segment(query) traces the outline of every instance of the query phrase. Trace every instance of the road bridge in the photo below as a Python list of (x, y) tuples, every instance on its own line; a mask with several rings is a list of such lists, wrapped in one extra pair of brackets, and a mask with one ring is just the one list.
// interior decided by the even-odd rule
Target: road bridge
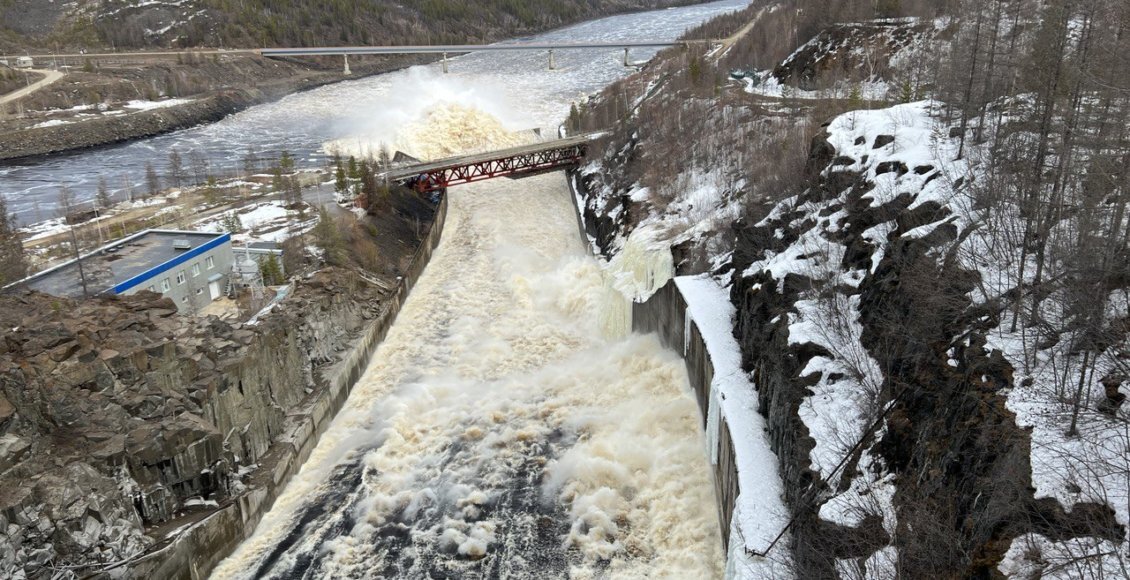
[(455, 185), (475, 182), (498, 177), (522, 177), (576, 165), (581, 161), (590, 142), (603, 133), (589, 133), (566, 138), (487, 152), (454, 157), (392, 169), (378, 176), (388, 181), (410, 187), (420, 192), (436, 191)]
[(518, 51), (530, 51), (547, 52), (550, 70), (556, 67), (554, 54), (556, 50), (599, 49), (610, 49), (623, 50), (623, 62), (625, 66), (630, 65), (630, 49), (635, 48), (663, 48), (685, 44), (685, 41), (664, 41), (646, 42), (617, 42), (505, 43), (485, 45), (425, 45), (326, 47), (292, 48), (279, 48), (261, 49), (259, 53), (267, 57), (324, 56), (343, 56), (348, 75), (348, 56), (353, 55), (441, 54), (442, 55), (443, 69), (447, 73), (447, 55), (479, 52)]
[(442, 54), (444, 72), (447, 72), (447, 56), (479, 52), (524, 51), (547, 52), (549, 61), (549, 68), (555, 68), (555, 50), (622, 50), (624, 66), (631, 65), (630, 54), (631, 49), (664, 48), (711, 41), (625, 41), (621, 42), (569, 42), (503, 43), (484, 45), (411, 45), (273, 48), (243, 49), (226, 49), (204, 48), (199, 49), (113, 52), (40, 54), (28, 55), (35, 59), (96, 59), (119, 58), (174, 58), (189, 53), (206, 56), (217, 55), (259, 55), (272, 58), (307, 56), (342, 56), (345, 61), (345, 73), (349, 75), (348, 56), (372, 55)]

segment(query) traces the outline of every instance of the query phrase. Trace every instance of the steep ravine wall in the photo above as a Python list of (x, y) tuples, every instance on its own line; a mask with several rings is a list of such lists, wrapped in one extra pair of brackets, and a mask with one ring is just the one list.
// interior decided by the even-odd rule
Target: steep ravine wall
[[(337, 364), (322, 372), (322, 385), (292, 407), (268, 394), (273, 404), (269, 407), (244, 403), (266, 394), (237, 386), (214, 398), (207, 413), (224, 434), (252, 424), (280, 407), (289, 409), (279, 431), (244, 429), (245, 433), (268, 432), (272, 437), (245, 440), (239, 444), (252, 448), (269, 448), (258, 461), (259, 466), (245, 493), (182, 533), (167, 545), (129, 564), (130, 572), (136, 578), (195, 580), (207, 578), (211, 569), (253, 533), (256, 526), (309, 455), (363, 373), (372, 355), (395, 321), (400, 310), (440, 241), (446, 216), (447, 200), (445, 196), (437, 207), (435, 220), (393, 295), (385, 301), (386, 307), (369, 324), (350, 352)], [(252, 363), (243, 366), (248, 379), (258, 374), (276, 372), (279, 354), (291, 349), (292, 345), (270, 344), (264, 340)], [(315, 333), (331, 334), (339, 331), (328, 317)]]

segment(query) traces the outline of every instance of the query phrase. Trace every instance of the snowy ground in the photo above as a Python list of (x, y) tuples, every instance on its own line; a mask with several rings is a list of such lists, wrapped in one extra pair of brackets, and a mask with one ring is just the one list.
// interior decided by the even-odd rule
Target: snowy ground
[[(1007, 403), (1020, 427), (1031, 429), (1031, 474), (1036, 498), (1055, 498), (1068, 512), (1080, 501), (1109, 505), (1121, 525), (1130, 525), (1130, 414), (1123, 408), (1112, 414), (1097, 411), (1105, 396), (1098, 379), (1117, 370), (1117, 343), (1094, 357), (1092, 369), (1085, 373), (1081, 353), (1071, 351), (1072, 339), (1066, 338), (1051, 346), (1037, 346), (1045, 330), (1022, 322), (1012, 329), (1012, 315), (1006, 310), (988, 338), (988, 348), (999, 350), (1016, 370)], [(947, 207), (953, 215), (900, 234), (904, 238), (921, 237), (948, 223), (969, 236), (937, 251), (939, 259), (953, 250), (967, 268), (980, 272), (982, 282), (971, 298), (977, 303), (1002, 299), (1019, 278), (1020, 248), (1000, 241), (1000, 233), (1016, 229), (1022, 219), (1010, 205), (989, 212), (975, 205), (977, 190), (954, 184), (985, 182), (980, 172), (988, 152), (968, 144), (964, 160), (957, 160), (957, 143), (934, 118), (936, 103), (922, 102), (876, 111), (858, 111), (840, 116), (827, 128), (837, 153), (857, 161), (836, 170), (863, 172), (876, 187), (864, 197), (877, 207), (907, 193), (912, 197), (911, 209), (933, 201)], [(1074, 578), (1124, 574), (1130, 566), (1124, 548), (1093, 537), (1056, 542), (1034, 534), (1017, 538), (999, 569), (1012, 577)], [(839, 371), (858, 378), (862, 391), (881, 377), (858, 345), (855, 306), (850, 301), (832, 309), (846, 323), (836, 324), (835, 317), (823, 316), (807, 302), (801, 302), (789, 333), (803, 332), (801, 339), (821, 344), (847, 361), (857, 360)], [(811, 460), (823, 472), (860, 423), (852, 424), (851, 397), (838, 386), (821, 383), (800, 411), (817, 441)], [(839, 263), (834, 244), (820, 232), (834, 233), (837, 216), (833, 214), (787, 251), (755, 267), (772, 269), (779, 280), (789, 271), (813, 275), (833, 268), (819, 268), (818, 262)], [(1064, 328), (1063, 296), (1051, 295), (1043, 307), (1045, 319), (1055, 327)], [(1110, 318), (1127, 317), (1130, 301), (1122, 289), (1105, 298)], [(892, 223), (874, 225), (867, 235), (880, 250), (873, 259), (871, 268), (878, 264), (887, 236), (897, 227)], [(851, 516), (841, 507), (841, 498), (832, 498), (821, 509), (822, 518), (850, 523)], [(1084, 390), (1077, 435), (1067, 434), (1075, 388)], [(903, 162), (909, 173), (875, 171), (884, 162)], [(894, 135), (894, 142), (876, 149), (873, 145), (878, 135)], [(883, 498), (885, 485), (883, 481), (871, 482), (873, 498)], [(839, 273), (841, 284), (850, 285), (864, 273)], [(835, 416), (839, 434), (820, 423)], [(819, 215), (821, 207), (799, 208), (807, 215)], [(827, 328), (843, 329), (829, 342)], [(817, 357), (809, 367), (830, 364)], [(1036, 267), (1028, 263), (1028, 282)], [(857, 492), (855, 483), (847, 495)]]
[(280, 242), (310, 230), (317, 224), (317, 216), (312, 209), (307, 209), (304, 216), (295, 210), (288, 210), (285, 203), (281, 201), (268, 201), (230, 210), (195, 223), (192, 228), (199, 231), (220, 232), (228, 231), (225, 220), (233, 216), (238, 218), (242, 227), (241, 231), (233, 233), (233, 240), (244, 243), (257, 241)]

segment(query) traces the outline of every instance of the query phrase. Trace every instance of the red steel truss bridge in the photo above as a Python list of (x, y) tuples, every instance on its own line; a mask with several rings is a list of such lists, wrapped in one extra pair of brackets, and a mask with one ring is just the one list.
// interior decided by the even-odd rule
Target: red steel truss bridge
[(583, 157), (588, 144), (600, 133), (592, 133), (511, 148), (438, 160), (395, 168), (382, 175), (389, 181), (411, 187), (420, 192), (438, 191), (450, 186), (475, 182), (498, 177), (522, 177), (577, 165)]

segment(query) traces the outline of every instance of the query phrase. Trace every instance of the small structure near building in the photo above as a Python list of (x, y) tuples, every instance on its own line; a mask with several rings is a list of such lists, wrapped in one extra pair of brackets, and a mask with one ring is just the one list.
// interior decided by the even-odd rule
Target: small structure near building
[(21, 56), (16, 59), (15, 64), (15, 68), (34, 68), (34, 62), (32, 58), (27, 56)]
[(144, 290), (156, 292), (173, 300), (180, 312), (196, 312), (226, 293), (234, 259), (230, 233), (211, 233), (169, 230), (146, 230), (97, 249), (84, 255), (12, 284), (5, 288), (26, 288), (62, 297), (77, 298), (100, 295), (128, 295)]
[[(253, 278), (262, 286), (270, 286), (274, 284), (281, 284), (285, 276), (282, 259), (283, 251), (276, 242), (252, 242), (245, 246), (232, 248), (235, 254), (235, 264), (233, 268), (233, 285), (237, 288), (250, 287)], [(270, 262), (279, 280), (273, 281), (263, 276), (269, 276), (266, 266)], [(247, 283), (240, 283), (246, 279)]]

